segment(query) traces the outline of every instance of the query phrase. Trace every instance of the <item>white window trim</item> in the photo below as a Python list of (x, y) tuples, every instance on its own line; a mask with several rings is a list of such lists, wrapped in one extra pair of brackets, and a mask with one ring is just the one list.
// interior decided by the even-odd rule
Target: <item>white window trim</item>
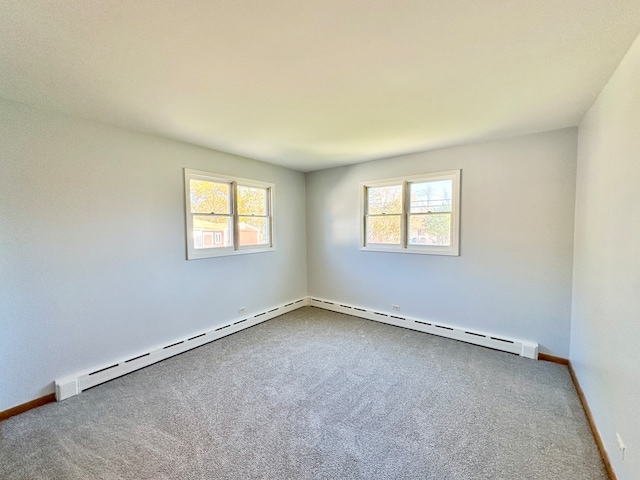
[[(275, 220), (275, 184), (256, 180), (213, 173), (205, 171), (184, 168), (185, 208), (185, 220), (187, 255), (187, 260), (200, 259), (234, 255), (276, 251)], [(214, 182), (231, 183), (231, 193), (233, 233), (234, 244), (228, 247), (207, 248), (199, 249), (194, 248), (193, 227), (193, 215), (191, 211), (190, 184), (190, 179), (200, 179)], [(238, 245), (239, 235), (239, 215), (236, 206), (236, 191), (235, 186), (239, 184), (242, 186), (264, 188), (268, 189), (267, 201), (268, 215), (269, 244), (256, 246), (246, 245), (242, 246)]]
[[(461, 170), (454, 170), (386, 179), (360, 183), (360, 214), (358, 222), (360, 226), (360, 250), (365, 251), (436, 255), (459, 256), (460, 224), (460, 190)], [(409, 200), (408, 187), (409, 183), (430, 182), (440, 180), (452, 180), (452, 194), (451, 217), (452, 230), (451, 235), (451, 246), (411, 245), (408, 241), (408, 204)], [(402, 190), (401, 239), (399, 245), (381, 244), (367, 245), (366, 240), (366, 196), (368, 187), (378, 187), (402, 184)]]

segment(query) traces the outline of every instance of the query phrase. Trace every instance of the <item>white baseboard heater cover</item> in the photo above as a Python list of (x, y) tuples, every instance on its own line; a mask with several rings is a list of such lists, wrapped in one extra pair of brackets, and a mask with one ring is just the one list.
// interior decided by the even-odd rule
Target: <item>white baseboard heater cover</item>
[(511, 339), (496, 335), (457, 327), (432, 321), (407, 317), (396, 312), (392, 313), (379, 311), (314, 297), (307, 297), (309, 305), (320, 308), (401, 327), (469, 343), (519, 355), (527, 358), (538, 359), (538, 344), (534, 342)]
[(58, 402), (78, 394), (84, 390), (132, 372), (197, 347), (279, 316), (302, 307), (308, 305), (308, 296), (280, 306), (271, 308), (227, 323), (203, 332), (198, 333), (140, 353), (129, 358), (81, 373), (65, 377), (55, 381), (55, 393)]

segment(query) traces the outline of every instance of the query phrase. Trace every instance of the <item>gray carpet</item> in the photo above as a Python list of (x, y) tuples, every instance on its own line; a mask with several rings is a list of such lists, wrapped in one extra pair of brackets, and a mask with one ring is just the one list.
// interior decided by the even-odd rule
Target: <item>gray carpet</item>
[(607, 479), (606, 474), (566, 367), (537, 361), (314, 308), (306, 307), (87, 391), (62, 403), (50, 404), (0, 423), (0, 478), (5, 479), (367, 479)]

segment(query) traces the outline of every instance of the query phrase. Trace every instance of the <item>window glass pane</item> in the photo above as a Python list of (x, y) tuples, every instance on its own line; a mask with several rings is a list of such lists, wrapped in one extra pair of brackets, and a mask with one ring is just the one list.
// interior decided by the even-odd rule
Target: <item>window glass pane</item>
[(232, 221), (232, 217), (193, 215), (193, 240), (195, 249), (214, 248), (228, 247), (232, 245), (233, 232)]
[(409, 215), (409, 232), (408, 243), (411, 245), (424, 245), (449, 246), (451, 243), (451, 214), (447, 213), (435, 214), (413, 215)]
[(190, 179), (190, 200), (192, 213), (206, 213), (227, 214), (231, 214), (230, 205), (230, 183), (221, 183), (204, 180), (198, 180)]
[(454, 183), (450, 180), (435, 181), (420, 183), (410, 183), (410, 213), (445, 212), (451, 212), (452, 184)]
[(264, 216), (268, 215), (267, 200), (267, 196), (268, 192), (266, 188), (249, 187), (240, 185), (238, 185), (237, 190), (238, 215), (259, 215)]
[(393, 186), (373, 187), (367, 187), (367, 193), (368, 213), (373, 215), (378, 214), (400, 214), (402, 211), (402, 185), (391, 185)]
[(264, 245), (269, 243), (269, 230), (268, 232), (269, 223), (268, 218), (262, 217), (252, 217), (240, 216), (239, 219), (238, 231), (239, 237), (239, 245), (243, 246), (252, 245)]
[(401, 215), (390, 215), (388, 216), (383, 216), (367, 217), (366, 238), (366, 244), (400, 244), (401, 222)]

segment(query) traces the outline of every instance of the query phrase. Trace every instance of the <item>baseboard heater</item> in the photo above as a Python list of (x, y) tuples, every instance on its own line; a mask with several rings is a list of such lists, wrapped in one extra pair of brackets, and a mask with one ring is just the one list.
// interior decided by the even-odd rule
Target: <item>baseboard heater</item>
[(208, 330), (191, 335), (186, 337), (132, 356), (128, 358), (92, 369), (88, 371), (66, 377), (55, 381), (55, 394), (58, 402), (76, 395), (87, 389), (116, 378), (213, 341), (284, 314), (302, 307), (308, 305), (308, 296), (291, 302), (243, 317)]
[(416, 319), (401, 315), (397, 312), (390, 313), (347, 304), (314, 297), (307, 297), (308, 305), (354, 316), (444, 337), (469, 343), (519, 355), (527, 358), (538, 359), (538, 344), (534, 342), (511, 339), (502, 336), (466, 329), (422, 319)]

